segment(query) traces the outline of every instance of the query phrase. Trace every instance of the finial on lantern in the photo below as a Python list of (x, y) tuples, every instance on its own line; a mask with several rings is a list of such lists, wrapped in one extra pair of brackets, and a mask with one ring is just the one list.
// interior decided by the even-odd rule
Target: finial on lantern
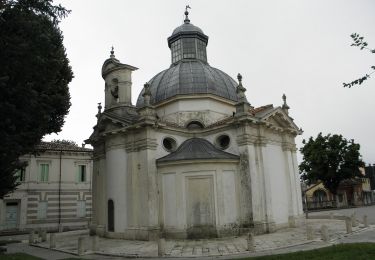
[(185, 13), (185, 18), (184, 23), (190, 23), (189, 17), (188, 16), (189, 14), (188, 9), (190, 9), (192, 8), (188, 5), (186, 5), (185, 9), (185, 11), (184, 15)]
[(114, 58), (115, 57), (114, 52), (114, 48), (112, 45), (110, 53), (110, 58)]

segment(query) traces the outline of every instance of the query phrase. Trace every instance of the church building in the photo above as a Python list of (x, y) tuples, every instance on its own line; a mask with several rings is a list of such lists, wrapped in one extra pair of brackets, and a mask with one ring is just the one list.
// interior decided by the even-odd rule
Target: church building
[(186, 9), (184, 23), (175, 29), (167, 40), (171, 53), (171, 66), (157, 74), (145, 84), (134, 106), (131, 101), (132, 82), (131, 75), (138, 68), (120, 62), (115, 56), (113, 51), (102, 67), (102, 76), (105, 82), (105, 103), (103, 112), (100, 103), (98, 107), (97, 123), (91, 136), (86, 142), (94, 147), (93, 176), (93, 215), (91, 231), (101, 236), (126, 239), (153, 240), (160, 236), (168, 238), (196, 238), (238, 235), (251, 231), (257, 234), (274, 231), (279, 228), (293, 226), (303, 212), (295, 142), (295, 138), (301, 131), (290, 116), (284, 94), (282, 106), (267, 105), (255, 108), (248, 101), (245, 94), (246, 88), (242, 84), (242, 76), (238, 74), (236, 83), (230, 75), (209, 65), (206, 50), (209, 38), (201, 29), (191, 23)]

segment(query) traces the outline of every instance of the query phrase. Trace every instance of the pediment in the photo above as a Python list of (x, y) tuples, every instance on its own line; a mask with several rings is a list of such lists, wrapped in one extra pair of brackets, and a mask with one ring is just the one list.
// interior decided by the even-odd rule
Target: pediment
[(279, 107), (276, 108), (265, 115), (260, 119), (263, 122), (267, 125), (278, 129), (282, 129), (289, 130), (294, 132), (294, 131), (298, 134), (302, 133), (301, 132), (300, 128), (294, 123), (293, 118), (290, 117), (284, 110)]

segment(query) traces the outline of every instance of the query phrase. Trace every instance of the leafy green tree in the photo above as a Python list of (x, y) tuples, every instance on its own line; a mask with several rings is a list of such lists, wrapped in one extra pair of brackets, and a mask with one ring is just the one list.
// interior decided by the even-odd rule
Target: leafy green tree
[(316, 138), (310, 137), (308, 141), (304, 140), (303, 141), (304, 146), (300, 150), (303, 156), (303, 160), (299, 167), (300, 173), (303, 180), (307, 181), (308, 184), (315, 183), (320, 180), (329, 191), (336, 195), (338, 186), (342, 180), (353, 178), (360, 175), (359, 167), (364, 165), (363, 164), (359, 150), (360, 150), (360, 145), (355, 143), (353, 139), (350, 141), (346, 140), (342, 135), (330, 135), (324, 136), (320, 132)]
[(17, 170), (25, 165), (17, 159), (22, 155), (33, 152), (35, 145), (39, 143), (44, 135), (60, 131), (70, 107), (70, 97), (68, 85), (72, 79), (73, 75), (63, 44), (63, 37), (58, 25), (60, 20), (70, 12), (60, 5), (53, 5), (51, 0), (0, 0), (0, 111), (2, 111), (2, 120), (0, 120), (0, 198), (15, 189), (17, 184), (15, 174)]
[(69, 140), (61, 139), (63, 140), (55, 139), (51, 141), (51, 143), (60, 144), (70, 146), (74, 146), (78, 147), (78, 145), (75, 141), (71, 140)]
[[(353, 40), (353, 44), (352, 42), (351, 46), (355, 46), (360, 48), (360, 50), (367, 50), (371, 52), (371, 53), (375, 53), (375, 49), (371, 49), (367, 47), (368, 45), (368, 43), (364, 41), (364, 37), (363, 37), (356, 33), (351, 34), (351, 36)], [(355, 85), (361, 85), (363, 82), (369, 78), (371, 77), (369, 76), (375, 72), (375, 67), (375, 66), (371, 66), (371, 68), (373, 71), (349, 83), (343, 83), (343, 87), (346, 87), (350, 88)]]

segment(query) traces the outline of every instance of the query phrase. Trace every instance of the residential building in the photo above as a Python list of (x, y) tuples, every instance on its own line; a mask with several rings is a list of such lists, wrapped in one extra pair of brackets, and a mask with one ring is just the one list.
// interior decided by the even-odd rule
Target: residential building
[(36, 148), (36, 154), (24, 155), (20, 159), (28, 163), (25, 168), (18, 171), (19, 180), (20, 184), (14, 192), (4, 197), (0, 202), (0, 230), (25, 230), (39, 228), (45, 228), (49, 230), (68, 230), (88, 227), (91, 219), (91, 206), (92, 202), (91, 189), (92, 167), (92, 150), (63, 141), (61, 142), (42, 142)]

